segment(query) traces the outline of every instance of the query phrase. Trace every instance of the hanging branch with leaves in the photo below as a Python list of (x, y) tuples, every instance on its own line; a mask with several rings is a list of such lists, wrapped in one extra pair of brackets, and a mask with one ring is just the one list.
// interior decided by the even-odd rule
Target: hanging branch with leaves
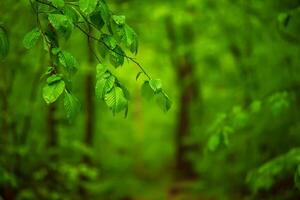
[[(127, 55), (124, 51), (129, 51), (135, 56), (138, 51), (138, 42), (137, 35), (133, 29), (126, 23), (125, 16), (113, 14), (106, 3), (102, 0), (81, 0), (77, 1), (59, 0), (29, 0), (33, 11), (36, 17), (36, 27), (31, 31), (25, 35), (23, 42), (24, 48), (31, 49), (41, 38), (50, 56), (51, 64), (43, 76), (46, 82), (43, 88), (43, 98), (47, 104), (54, 103), (64, 92), (64, 105), (68, 119), (72, 119), (80, 109), (80, 103), (73, 93), (71, 85), (73, 77), (79, 69), (79, 65), (74, 56), (65, 50), (61, 49), (59, 45), (59, 40), (63, 39), (68, 40), (75, 29), (83, 33), (89, 40), (94, 40), (97, 44), (97, 49), (91, 46), (90, 48), (98, 62), (96, 69), (96, 82), (95, 91), (97, 99), (102, 99), (114, 114), (124, 111), (126, 116), (128, 109), (128, 103), (130, 96), (127, 89), (109, 69), (110, 65), (117, 68), (123, 65), (125, 59), (135, 64), (140, 70), (136, 77), (137, 80), (143, 74), (146, 78), (142, 86), (142, 95), (148, 98), (155, 98), (164, 111), (168, 111), (171, 106), (171, 102), (167, 94), (163, 91), (160, 79), (152, 79), (142, 66), (134, 58)], [(109, 62), (105, 62), (106, 57)]]

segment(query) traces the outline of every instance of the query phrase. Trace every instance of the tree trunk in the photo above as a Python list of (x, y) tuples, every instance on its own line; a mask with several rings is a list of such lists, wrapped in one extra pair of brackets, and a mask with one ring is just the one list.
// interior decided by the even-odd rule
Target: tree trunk
[[(87, 75), (86, 73), (85, 82), (85, 107), (86, 105), (85, 112), (85, 116), (86, 116), (85, 121), (85, 125), (84, 144), (89, 147), (93, 146), (94, 128), (95, 126), (94, 121), (95, 117), (94, 88), (94, 73), (91, 73), (93, 72), (95, 63), (94, 62), (94, 56), (93, 43), (92, 41), (89, 37), (87, 41), (88, 51), (88, 65), (89, 69)], [(92, 163), (91, 162), (89, 157), (85, 156), (84, 155), (83, 160), (83, 161), (88, 164)], [(88, 34), (92, 34), (92, 30), (90, 29)]]
[[(85, 134), (84, 143), (88, 146), (92, 146), (94, 133), (94, 121), (95, 117), (94, 92), (94, 74), (90, 72), (86, 75), (85, 80), (85, 91), (86, 91), (85, 95), (85, 99), (86, 109)], [(89, 51), (88, 55), (89, 65), (90, 70), (88, 71), (92, 71), (94, 68), (93, 46), (92, 42), (89, 38), (88, 41), (88, 47)]]
[[(194, 61), (192, 56), (192, 52), (187, 52), (182, 55), (177, 53), (179, 45), (187, 45), (188, 49), (193, 42), (193, 32), (188, 24), (182, 25), (180, 31), (183, 31), (182, 34), (176, 32), (175, 27), (171, 18), (167, 18), (166, 23), (166, 28), (167, 32), (170, 42), (170, 48), (172, 49), (171, 56), (173, 66), (176, 67), (177, 75), (177, 79), (179, 83), (183, 84), (181, 88), (179, 104), (178, 122), (177, 123), (178, 125), (175, 138), (176, 154), (176, 172), (177, 178), (182, 179), (191, 179), (195, 178), (196, 174), (193, 169), (192, 164), (187, 157), (187, 155), (191, 149), (191, 147), (185, 143), (186, 138), (190, 135), (191, 120), (190, 117), (190, 109), (191, 105), (197, 96), (197, 85), (194, 77)], [(182, 35), (184, 38), (178, 38), (177, 35)]]
[[(92, 147), (93, 143), (94, 131), (95, 124), (94, 123), (95, 115), (94, 94), (94, 73), (92, 73), (92, 72), (94, 68), (94, 56), (93, 45), (92, 41), (89, 37), (87, 42), (88, 48), (88, 67), (90, 68), (85, 78), (85, 117), (86, 115), (85, 121), (84, 144), (88, 147)], [(88, 192), (86, 190), (82, 185), (81, 182), (87, 181), (89, 179), (83, 175), (81, 175), (80, 178), (80, 182), (78, 188), (79, 193), (82, 198), (87, 199), (89, 198)], [(87, 165), (91, 165), (92, 163), (91, 158), (87, 155), (83, 155), (82, 162), (86, 164)], [(91, 30), (89, 32), (91, 35)]]
[(56, 107), (55, 102), (48, 107), (48, 109), (46, 119), (46, 124), (48, 136), (48, 147), (53, 147), (57, 146), (57, 134), (56, 125), (56, 121), (55, 117)]
[[(1, 127), (2, 125), (1, 132), (1, 151), (4, 152), (5, 152), (10, 142), (9, 140), (10, 128), (9, 122), (8, 119), (8, 99), (4, 91), (2, 91), (2, 118)], [(4, 185), (3, 187), (3, 191), (1, 191), (3, 198), (6, 200), (13, 200), (15, 199), (15, 195), (13, 189), (10, 185)], [(10, 162), (8, 162), (6, 167), (8, 167), (7, 170), (9, 170), (11, 173), (13, 167)]]

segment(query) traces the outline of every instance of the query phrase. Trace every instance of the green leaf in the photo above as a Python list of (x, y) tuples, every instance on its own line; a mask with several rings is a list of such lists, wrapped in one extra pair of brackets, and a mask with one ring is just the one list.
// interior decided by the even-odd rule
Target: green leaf
[(250, 108), (251, 112), (256, 113), (258, 113), (261, 109), (261, 103), (262, 105), (261, 101), (256, 100), (252, 102), (250, 106)]
[(113, 114), (119, 113), (120, 112), (128, 107), (128, 102), (124, 95), (124, 94), (121, 88), (119, 87), (114, 87), (110, 92), (105, 95), (105, 101), (108, 107), (112, 110)]
[(101, 30), (105, 24), (105, 23), (102, 17), (100, 9), (99, 8), (97, 9), (93, 12), (91, 13), (89, 17), (91, 22), (93, 23), (98, 30)]
[(130, 100), (131, 98), (129, 90), (122, 84), (119, 82), (117, 84), (123, 91), (124, 95), (127, 100)]
[(125, 24), (125, 16), (121, 15), (120, 16), (116, 15), (113, 15), (112, 18), (113, 22), (116, 23), (116, 24), (121, 26)]
[(284, 39), (290, 42), (295, 44), (299, 44), (300, 40), (299, 32), (300, 30), (300, 19), (299, 21), (300, 15), (300, 7), (297, 8), (292, 10), (291, 10), (288, 12), (279, 14), (277, 21), (278, 23), (278, 28), (279, 32)]
[(63, 8), (65, 4), (64, 0), (50, 0), (50, 1), (55, 7), (59, 8)]
[(79, 6), (81, 10), (82, 11), (86, 14), (88, 14), (88, 15), (92, 13), (95, 9), (97, 5), (98, 1), (99, 0), (79, 0)]
[(172, 103), (168, 96), (163, 92), (161, 90), (159, 93), (155, 95), (155, 97), (156, 101), (161, 109), (165, 112), (167, 112), (171, 107)]
[(123, 65), (124, 63), (124, 56), (125, 54), (121, 48), (122, 47), (117, 46), (117, 47), (112, 50), (114, 51), (110, 51), (110, 61), (113, 66), (117, 68), (118, 67)]
[(73, 95), (70, 93), (66, 91), (65, 93), (64, 100), (64, 107), (66, 112), (67, 118), (71, 121), (73, 120), (80, 110), (80, 103), (78, 99)]
[(100, 40), (104, 42), (106, 46), (110, 48), (111, 49), (115, 49), (117, 47), (117, 43), (116, 39), (112, 36), (107, 34), (102, 34)]
[(5, 29), (1, 26), (0, 27), (0, 59), (4, 59), (7, 55), (9, 50), (9, 43), (7, 33)]
[(48, 78), (47, 79), (47, 84), (50, 85), (51, 85), (57, 82), (62, 80), (62, 77), (59, 75), (55, 75), (57, 74), (53, 75)]
[(54, 83), (50, 85), (48, 84), (44, 86), (42, 93), (44, 99), (47, 104), (50, 104), (56, 101), (62, 93), (64, 91), (65, 87), (65, 82), (62, 80), (59, 81)]
[(71, 34), (72, 31), (74, 27), (72, 20), (68, 17), (64, 15), (60, 14), (49, 14), (48, 19), (51, 24), (57, 31), (65, 36), (65, 38), (68, 38)]
[(126, 34), (125, 30), (124, 25), (119, 25), (114, 22), (113, 20), (111, 24), (110, 28), (111, 26), (111, 31), (115, 39), (120, 43), (125, 43), (126, 45)]
[(150, 86), (149, 81), (145, 81), (142, 86), (141, 89), (141, 93), (143, 97), (147, 99), (151, 99), (154, 95), (154, 91), (153, 90)]
[(65, 68), (68, 73), (72, 74), (76, 73), (79, 67), (79, 65), (77, 61), (72, 55), (72, 54), (69, 53), (65, 51), (61, 51), (58, 56), (59, 57), (59, 61)]
[(61, 51), (61, 49), (59, 48), (52, 48), (52, 50), (51, 51), (53, 55), (58, 55)]
[(291, 16), (287, 13), (280, 13), (277, 18), (278, 21), (280, 25), (284, 26), (282, 27), (287, 27), (290, 17)]
[(105, 2), (102, 0), (100, 2), (99, 0), (98, 9), (100, 10), (103, 21), (104, 19), (105, 24), (109, 25), (110, 24), (110, 20), (111, 14), (109, 9)]
[(104, 43), (98, 42), (100, 43), (97, 43), (99, 47), (97, 48), (99, 49), (97, 49), (100, 54), (102, 58), (105, 58), (107, 54), (108, 53), (107, 48)]
[(52, 74), (52, 73), (54, 70), (55, 69), (51, 66), (50, 65), (47, 69), (47, 71), (41, 75), (40, 79), (42, 79), (47, 76)]
[(161, 91), (162, 87), (162, 85), (161, 80), (157, 79), (151, 79), (149, 82), (149, 84), (153, 91), (156, 93), (160, 91)]
[(98, 79), (102, 78), (105, 73), (106, 73), (108, 68), (107, 67), (106, 65), (102, 64), (98, 64), (96, 67), (96, 78)]
[(209, 151), (214, 152), (212, 151), (216, 151), (216, 150), (219, 146), (221, 142), (220, 139), (219, 134), (215, 134), (209, 138), (208, 145), (207, 147)]
[(136, 54), (138, 50), (138, 42), (137, 35), (132, 28), (127, 25), (124, 26), (124, 27), (126, 38), (126, 45), (132, 53)]
[(68, 17), (73, 23), (74, 24), (78, 22), (79, 18), (79, 16), (76, 10), (73, 8), (69, 6), (65, 7), (63, 11), (64, 11), (64, 15)]
[(23, 46), (28, 49), (30, 49), (36, 44), (39, 39), (41, 35), (41, 33), (39, 29), (38, 28), (34, 28), (33, 30), (26, 34), (23, 40)]
[(111, 91), (115, 83), (115, 77), (111, 75), (108, 77), (101, 77), (101, 78), (97, 80), (95, 90), (96, 97), (99, 99), (102, 99), (107, 93)]
[(136, 80), (138, 80), (138, 79), (141, 75), (142, 74), (144, 73), (142, 72), (138, 72), (136, 76)]

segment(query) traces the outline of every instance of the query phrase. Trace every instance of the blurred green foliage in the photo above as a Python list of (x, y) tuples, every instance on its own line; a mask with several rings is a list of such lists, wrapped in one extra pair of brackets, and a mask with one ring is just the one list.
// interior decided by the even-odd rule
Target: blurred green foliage
[[(17, 1), (1, 0), (0, 8), (0, 200), (74, 200), (79, 199), (102, 200), (226, 200), (253, 199), (292, 200), (300, 198), (300, 112), (300, 2), (296, 0), (221, 0), (217, 1), (201, 0), (144, 0), (80, 0), (23, 0)], [(127, 115), (117, 114), (122, 111)]]

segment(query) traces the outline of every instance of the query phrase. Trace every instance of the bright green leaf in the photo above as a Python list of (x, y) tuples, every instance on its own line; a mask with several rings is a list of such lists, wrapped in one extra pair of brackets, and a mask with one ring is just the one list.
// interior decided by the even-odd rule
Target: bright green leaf
[(50, 85), (51, 85), (63, 79), (62, 78), (60, 75), (55, 75), (57, 74), (53, 75), (48, 78), (47, 79), (47, 84)]
[(72, 55), (72, 54), (69, 53), (65, 51), (61, 51), (59, 54), (59, 62), (65, 67), (66, 71), (70, 73), (71, 74), (72, 74), (76, 73), (79, 67), (79, 65), (77, 61)]
[(121, 15), (120, 16), (116, 15), (114, 15), (113, 14), (112, 19), (116, 24), (121, 26), (125, 24), (125, 16)]
[(74, 26), (72, 20), (68, 17), (64, 15), (60, 14), (49, 14), (48, 19), (51, 24), (57, 31), (65, 36), (65, 38), (68, 38), (70, 35), (72, 31)]
[(80, 110), (80, 103), (78, 99), (75, 96), (70, 93), (66, 91), (65, 93), (64, 102), (64, 107), (66, 112), (67, 118), (71, 121), (72, 121)]
[(95, 9), (97, 5), (98, 1), (99, 0), (79, 0), (79, 6), (81, 10), (82, 11), (86, 14), (91, 14)]
[(34, 29), (25, 35), (24, 39), (23, 40), (23, 46), (28, 49), (30, 49), (36, 44), (39, 39), (41, 35), (40, 29), (36, 28)]
[(79, 16), (77, 12), (73, 7), (68, 6), (66, 7), (65, 7), (63, 11), (65, 16), (67, 16), (73, 23), (74, 24), (78, 22), (79, 18)]
[(149, 82), (150, 87), (152, 88), (155, 93), (159, 92), (160, 90), (161, 92), (162, 86), (161, 80), (157, 79), (151, 79)]
[(128, 105), (128, 102), (124, 95), (124, 94), (121, 88), (119, 87), (114, 87), (110, 92), (105, 95), (105, 101), (108, 107), (112, 110), (113, 114), (121, 112), (121, 111), (126, 109)]
[(105, 73), (106, 73), (108, 68), (107, 67), (106, 65), (102, 64), (98, 64), (96, 67), (96, 78), (98, 79), (102, 78)]
[(133, 29), (127, 25), (124, 26), (124, 27), (126, 38), (126, 45), (132, 53), (136, 54), (138, 50), (138, 43), (137, 36)]
[(101, 99), (110, 91), (111, 91), (114, 85), (115, 81), (115, 77), (111, 75), (109, 77), (105, 78), (106, 77), (101, 77), (101, 78), (97, 80), (95, 90), (96, 97), (99, 99)]
[(55, 7), (59, 8), (63, 8), (65, 4), (64, 0), (50, 0), (50, 1)]
[(65, 87), (65, 82), (62, 80), (59, 81), (54, 83), (50, 85), (48, 84), (43, 87), (43, 89), (42, 94), (44, 99), (47, 104), (50, 104), (56, 101), (62, 93), (64, 91)]

